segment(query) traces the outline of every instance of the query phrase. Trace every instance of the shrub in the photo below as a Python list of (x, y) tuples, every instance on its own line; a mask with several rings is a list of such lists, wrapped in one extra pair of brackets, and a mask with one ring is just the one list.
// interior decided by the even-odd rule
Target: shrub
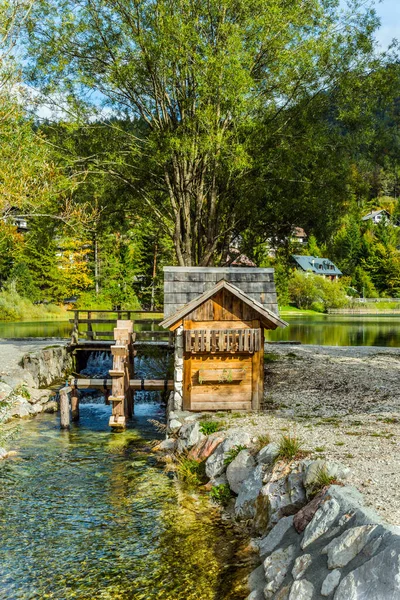
[(221, 424), (216, 421), (202, 420), (204, 421), (200, 421), (200, 431), (205, 435), (209, 435), (218, 431), (221, 429)]
[(227, 452), (227, 454), (224, 460), (224, 465), (229, 465), (236, 457), (242, 450), (247, 449), (247, 447), (243, 445), (240, 444), (235, 446)]
[(324, 467), (319, 468), (317, 472), (316, 477), (309, 492), (309, 496), (312, 497), (316, 495), (323, 489), (331, 485), (339, 482), (334, 476), (330, 476), (325, 466)]
[(205, 466), (204, 462), (200, 462), (196, 460), (187, 457), (183, 457), (178, 459), (176, 465), (176, 471), (179, 479), (191, 486), (198, 486), (205, 482)]
[(214, 486), (211, 488), (210, 495), (211, 499), (222, 506), (226, 506), (231, 498), (232, 494), (230, 488), (228, 484), (222, 484), (220, 485)]
[(348, 305), (349, 301), (346, 294), (346, 289), (343, 283), (338, 280), (332, 281), (322, 276), (309, 273), (305, 273), (295, 270), (289, 282), (289, 291), (291, 302), (301, 309), (313, 309), (319, 311), (325, 311), (329, 308), (341, 308)]
[(277, 458), (285, 460), (291, 460), (295, 458), (300, 455), (303, 451), (303, 444), (302, 440), (294, 435), (293, 436), (289, 435), (282, 435), (279, 445), (279, 452)]

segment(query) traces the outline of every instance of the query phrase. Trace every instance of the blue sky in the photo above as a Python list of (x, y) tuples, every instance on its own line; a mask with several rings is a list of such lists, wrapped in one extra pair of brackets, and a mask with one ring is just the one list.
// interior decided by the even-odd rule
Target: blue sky
[(381, 20), (381, 26), (376, 34), (376, 38), (385, 49), (393, 38), (400, 38), (400, 0), (382, 0), (382, 2), (376, 4), (376, 10)]

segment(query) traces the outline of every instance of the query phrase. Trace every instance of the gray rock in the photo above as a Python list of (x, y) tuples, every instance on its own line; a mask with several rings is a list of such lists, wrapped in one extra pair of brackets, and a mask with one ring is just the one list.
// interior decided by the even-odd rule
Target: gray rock
[(258, 464), (273, 464), (277, 457), (279, 453), (279, 445), (275, 443), (270, 443), (259, 451), (256, 458)]
[(229, 485), (232, 491), (238, 494), (243, 482), (248, 479), (255, 467), (255, 461), (248, 450), (242, 450), (228, 466), (227, 468), (226, 475)]
[(249, 478), (243, 482), (235, 503), (235, 517), (243, 519), (250, 519), (254, 517), (256, 512), (256, 501), (262, 487), (263, 472), (260, 464), (252, 472)]
[(223, 474), (217, 477), (210, 480), (211, 484), (214, 486), (224, 485), (228, 483), (228, 481), (225, 473), (223, 473)]
[(172, 433), (176, 433), (181, 429), (182, 425), (182, 423), (176, 419), (172, 419), (169, 423), (169, 429)]
[(24, 398), (18, 397), (13, 403), (8, 412), (10, 417), (19, 418), (28, 418), (31, 414), (31, 406)]
[(229, 450), (239, 445), (249, 446), (251, 442), (251, 436), (247, 433), (243, 431), (239, 431), (230, 434), (223, 443), (218, 446), (211, 456), (210, 455), (206, 462), (206, 473), (209, 478), (217, 477), (225, 471), (227, 466), (224, 461), (227, 457)]
[(306, 492), (305, 488), (303, 484), (303, 477), (302, 473), (296, 472), (292, 472), (287, 479), (287, 489), (289, 497), (290, 503), (294, 509), (299, 509), (303, 507), (307, 502)]
[(248, 587), (251, 592), (249, 596), (250, 600), (264, 600), (263, 589), (265, 585), (265, 578), (263, 565), (262, 564), (250, 573), (248, 580)]
[(259, 542), (259, 552), (261, 557), (263, 557), (268, 554), (269, 554), (280, 544), (288, 530), (292, 527), (293, 523), (293, 516), (290, 516), (281, 518), (268, 535)]
[(264, 594), (266, 599), (272, 598), (274, 594), (279, 588), (288, 572), (295, 555), (296, 550), (294, 545), (291, 545), (285, 549), (278, 549), (265, 559), (263, 563), (265, 576), (267, 583), (264, 589)]
[(48, 413), (54, 413), (58, 411), (58, 405), (56, 401), (50, 401), (43, 405), (43, 412)]
[(301, 544), (301, 548), (304, 549), (307, 547), (322, 535), (327, 532), (336, 519), (340, 512), (340, 505), (334, 498), (325, 502), (319, 508), (310, 522), (305, 529), (303, 539)]
[(316, 481), (321, 470), (325, 470), (329, 477), (333, 477), (339, 481), (343, 481), (347, 479), (351, 472), (349, 468), (336, 462), (323, 460), (324, 459), (317, 459), (319, 460), (303, 462), (304, 473), (303, 478), (304, 485), (306, 489), (310, 489)]
[(334, 596), (334, 600), (398, 600), (400, 597), (400, 555), (398, 550), (393, 548), (387, 548), (361, 566), (348, 574), (339, 585)]
[(177, 440), (176, 440), (172, 438), (167, 438), (169, 439), (163, 440), (159, 445), (160, 450), (175, 451), (177, 447)]
[(295, 580), (300, 579), (303, 575), (312, 562), (312, 558), (310, 554), (303, 554), (296, 559), (292, 571), (292, 575)]
[(182, 427), (179, 432), (178, 449), (181, 452), (190, 449), (202, 439), (205, 437), (201, 432), (199, 422), (194, 422), (185, 423)]
[(39, 403), (40, 404), (31, 404), (30, 407), (30, 411), (31, 415), (35, 415), (40, 413), (43, 412), (43, 405)]
[(363, 525), (365, 526), (354, 527), (346, 531), (340, 536), (332, 540), (323, 550), (323, 553), (328, 553), (328, 569), (334, 569), (346, 566), (364, 547), (371, 538), (371, 534), (376, 530), (377, 526), (375, 525)]
[(312, 583), (304, 579), (299, 581), (295, 581), (292, 586), (289, 597), (289, 600), (312, 600), (313, 595), (314, 591), (314, 587)]
[(13, 392), (13, 388), (11, 386), (4, 382), (0, 381), (0, 402), (4, 402), (5, 401), (11, 396)]
[(273, 600), (288, 600), (289, 598), (290, 590), (290, 586), (286, 586), (284, 587), (276, 593)]
[(329, 573), (323, 582), (321, 589), (321, 595), (325, 597), (329, 596), (335, 590), (339, 583), (341, 576), (341, 570), (336, 569)]
[(0, 447), (0, 460), (2, 460), (6, 458), (7, 458), (8, 454), (8, 452), (2, 447)]

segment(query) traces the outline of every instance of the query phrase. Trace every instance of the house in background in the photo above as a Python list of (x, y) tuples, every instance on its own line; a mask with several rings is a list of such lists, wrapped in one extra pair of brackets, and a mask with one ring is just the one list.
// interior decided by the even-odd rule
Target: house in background
[(382, 222), (390, 223), (391, 218), (389, 213), (386, 210), (383, 209), (379, 210), (373, 211), (364, 216), (361, 220), (364, 221), (368, 221), (370, 220), (375, 224)]
[(308, 237), (306, 233), (303, 228), (299, 227), (295, 227), (293, 231), (293, 233), (291, 239), (292, 242), (297, 243), (303, 245), (307, 244), (308, 240)]
[(333, 280), (336, 279), (343, 274), (333, 262), (326, 258), (321, 258), (312, 256), (296, 255), (292, 255), (292, 258), (296, 265), (298, 269), (307, 272), (311, 272), (315, 274), (323, 276)]
[(12, 207), (7, 210), (3, 212), (3, 217), (5, 221), (12, 225), (16, 227), (18, 233), (26, 233), (28, 230), (28, 225), (26, 217), (19, 214), (20, 210), (16, 207)]

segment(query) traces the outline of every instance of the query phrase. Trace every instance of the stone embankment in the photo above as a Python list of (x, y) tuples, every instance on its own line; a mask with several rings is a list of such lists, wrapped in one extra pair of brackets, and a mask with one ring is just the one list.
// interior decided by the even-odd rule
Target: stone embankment
[(40, 341), (29, 343), (22, 341), (0, 340), (0, 423), (8, 421), (13, 418), (24, 418), (34, 416), (42, 412), (54, 412), (58, 409), (54, 397), (54, 391), (48, 388), (54, 383), (60, 380), (66, 373), (72, 369), (72, 357), (68, 352), (64, 342), (53, 346), (48, 346), (48, 342)]
[(338, 463), (322, 459), (312, 460), (299, 450), (293, 459), (282, 458), (282, 443), (267, 443), (261, 449), (263, 438), (254, 438), (244, 429), (229, 429), (206, 435), (202, 432), (207, 421), (203, 415), (175, 411), (169, 414), (167, 439), (159, 446), (167, 453), (179, 454), (203, 462), (209, 482), (205, 489), (227, 491), (233, 496), (226, 508), (227, 512), (251, 532), (254, 547), (258, 552), (260, 564), (250, 575), (248, 600), (394, 600), (400, 598), (400, 528), (387, 525), (377, 514), (364, 506), (362, 495), (354, 487), (346, 485), (351, 470)]

